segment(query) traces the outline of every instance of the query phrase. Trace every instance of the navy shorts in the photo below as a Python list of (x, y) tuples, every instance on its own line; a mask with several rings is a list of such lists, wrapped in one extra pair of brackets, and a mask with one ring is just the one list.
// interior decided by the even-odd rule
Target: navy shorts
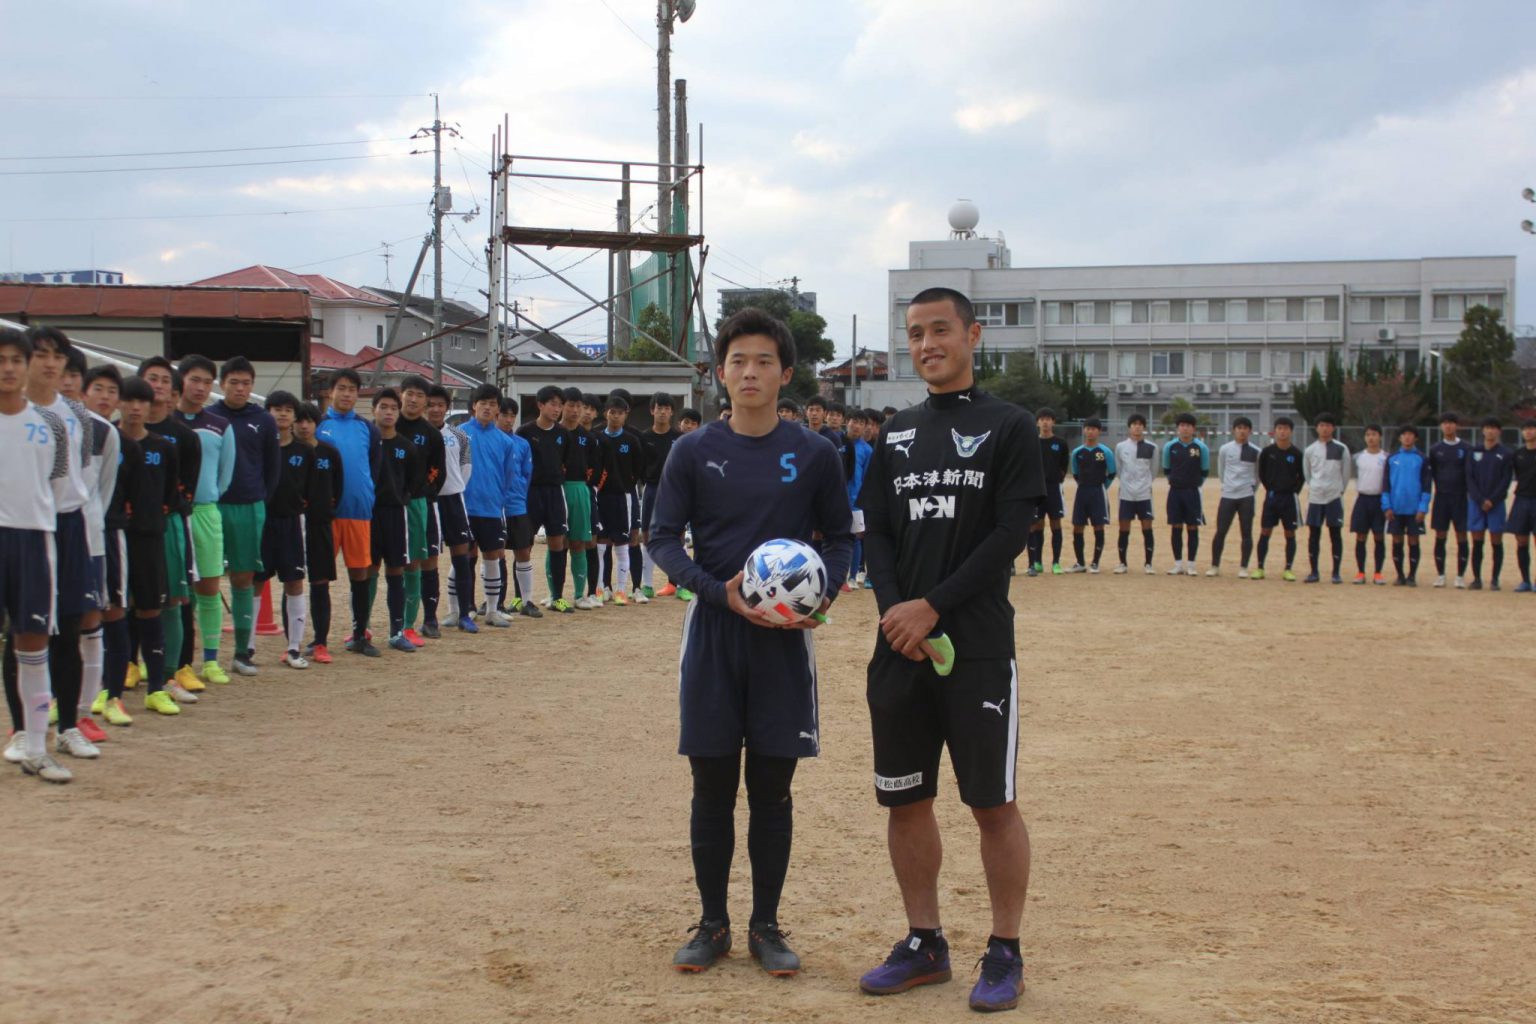
[(680, 727), (679, 753), (686, 756), (715, 757), (738, 756), (744, 744), (748, 751), (775, 757), (803, 758), (819, 755), (818, 708), (813, 631), (758, 627), (728, 609), (709, 604), (700, 598), (690, 602), (684, 614), (679, 674)]
[(409, 560), (407, 513), (406, 507), (377, 506), (374, 510), (370, 530), (371, 554), (374, 564), (382, 563), (386, 568), (403, 568)]
[(1266, 491), (1261, 517), (1261, 529), (1271, 529), (1279, 524), (1286, 532), (1295, 531), (1299, 520), (1298, 496), (1292, 493)]
[(327, 583), (336, 580), (336, 554), (333, 521), (305, 516), (307, 569), (310, 583)]
[(1469, 498), (1468, 502), (1467, 519), (1468, 529), (1473, 532), (1487, 532), (1502, 534), (1506, 528), (1506, 516), (1503, 502), (1496, 503), (1493, 508), (1485, 511)]
[(631, 530), (636, 527), (635, 500), (632, 495), (618, 491), (598, 495), (598, 517), (601, 527), (596, 533), (597, 537), (611, 541), (627, 543)]
[(474, 545), (481, 554), (506, 550), (507, 542), (506, 520), (499, 517), (489, 517), (471, 516), (469, 520)]
[(94, 567), (88, 548), (86, 528), (83, 512), (78, 510), (57, 516), (55, 533), (57, 597), (56, 612), (60, 618), (79, 616), (88, 611), (97, 610), (101, 581), (93, 576)]
[(1425, 524), (1414, 515), (1395, 515), (1388, 522), (1388, 533), (1394, 536), (1404, 535), (1409, 536), (1419, 536), (1425, 532)]
[(1350, 529), (1352, 533), (1373, 533), (1380, 534), (1385, 531), (1385, 517), (1380, 494), (1359, 494), (1351, 512)]
[(55, 613), (54, 582), (56, 577), (54, 536), (46, 531), (0, 527), (0, 607), (12, 632), (31, 634), (49, 634)]
[(264, 579), (277, 578), (282, 584), (304, 580), (308, 571), (305, 524), (303, 516), (269, 516), (264, 521), (261, 550), (262, 572), (258, 577)]
[(127, 541), (123, 530), (107, 528), (105, 535), (105, 591), (107, 607), (127, 608), (127, 597), (128, 581), (127, 576), (128, 562)]
[(1092, 525), (1103, 526), (1109, 522), (1106, 497), (1103, 487), (1080, 487), (1074, 497), (1072, 516), (1072, 526)]
[(164, 530), (149, 534), (128, 534), (126, 538), (128, 605), (142, 612), (165, 608), (169, 599)]
[(524, 513), (505, 517), (506, 538), (506, 546), (515, 552), (531, 548), (534, 542), (535, 532), (528, 515)]
[(941, 754), (947, 746), (964, 804), (979, 808), (999, 806), (1014, 800), (1018, 737), (1018, 687), (1015, 661), (1000, 659), (959, 661), (948, 678), (939, 677), (928, 661), (915, 662), (879, 644), (867, 670), (867, 694), (874, 750), (874, 779), (877, 801), (883, 806), (899, 806), (936, 797)]
[(1437, 491), (1434, 495), (1430, 518), (1432, 530), (1442, 531), (1452, 528), (1459, 532), (1465, 531), (1467, 527), (1468, 500), (1465, 494)]
[(1506, 525), (1507, 531), (1522, 536), (1536, 533), (1536, 497), (1526, 497), (1516, 496), (1512, 504)]
[(93, 555), (89, 557), (88, 572), (89, 591), (87, 598), (87, 611), (105, 611), (108, 607), (106, 584), (106, 555)]
[(1153, 502), (1149, 499), (1135, 500), (1129, 500), (1121, 499), (1118, 504), (1118, 521), (1123, 522), (1138, 520), (1149, 522), (1154, 520)]
[(530, 485), (528, 492), (527, 513), (535, 532), (542, 528), (547, 538), (560, 537), (567, 533), (567, 514), (563, 486), (558, 484), (548, 485)]
[(1308, 503), (1306, 518), (1306, 526), (1314, 529), (1324, 527), (1338, 528), (1342, 526), (1344, 518), (1344, 509), (1342, 499), (1335, 499), (1325, 503)]
[(640, 529), (649, 531), (659, 491), (659, 483), (647, 483), (642, 486), (641, 497), (641, 514)]
[(474, 538), (461, 493), (440, 496), (435, 501), (441, 544), (449, 548), (474, 543)]
[(1167, 523), (1172, 526), (1184, 525), (1191, 526), (1199, 526), (1204, 524), (1201, 493), (1198, 489), (1186, 488), (1178, 488), (1169, 490), (1166, 505)]
[(1064, 517), (1065, 511), (1064, 497), (1060, 485), (1046, 484), (1046, 495), (1036, 500), (1035, 517), (1037, 521), (1049, 518), (1060, 519)]

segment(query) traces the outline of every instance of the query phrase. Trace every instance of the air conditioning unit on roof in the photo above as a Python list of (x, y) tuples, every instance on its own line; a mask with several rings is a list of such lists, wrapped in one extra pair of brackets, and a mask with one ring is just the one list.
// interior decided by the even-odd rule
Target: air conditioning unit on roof
[(1193, 389), (1194, 394), (1199, 395), (1210, 395), (1213, 389), (1211, 382), (1202, 381), (1194, 382)]
[(1116, 386), (1116, 393), (1122, 395), (1131, 395), (1135, 393), (1135, 385), (1130, 382), (1119, 382)]

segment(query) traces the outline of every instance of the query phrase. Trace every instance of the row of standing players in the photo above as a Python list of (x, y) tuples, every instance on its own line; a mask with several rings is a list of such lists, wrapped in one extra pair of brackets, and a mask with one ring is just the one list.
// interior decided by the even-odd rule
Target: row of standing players
[[(1331, 582), (1342, 584), (1344, 495), (1352, 477), (1357, 491), (1348, 526), (1355, 536), (1355, 584), (1385, 584), (1386, 536), (1391, 535), (1395, 585), (1417, 587), (1421, 534), (1434, 532), (1435, 587), (1446, 586), (1447, 535), (1457, 537), (1455, 587), (1482, 590), (1485, 538), (1492, 555), (1488, 589), (1501, 590), (1505, 533), (1514, 534), (1520, 579), (1515, 592), (1532, 593), (1530, 538), (1536, 531), (1536, 422), (1521, 423), (1522, 446), (1514, 450), (1502, 443), (1503, 423), (1494, 416), (1483, 419), (1475, 445), (1460, 438), (1461, 417), (1448, 411), (1440, 416), (1441, 438), (1424, 453), (1416, 426), (1399, 427), (1394, 451), (1384, 449), (1385, 430), (1374, 423), (1364, 428), (1365, 448), (1352, 453), (1338, 437), (1335, 417), (1325, 413), (1313, 420), (1315, 440), (1303, 450), (1293, 444), (1294, 421), (1282, 415), (1273, 424), (1274, 443), (1264, 448), (1252, 441), (1253, 425), (1245, 416), (1234, 420), (1231, 440), (1220, 447), (1215, 460), (1220, 496), (1208, 576), (1219, 576), (1226, 536), (1235, 520), (1241, 536), (1239, 578), (1264, 579), (1271, 535), (1277, 527), (1286, 541), (1282, 579), (1295, 581), (1296, 531), (1308, 527), (1309, 584), (1321, 581), (1321, 541), (1326, 532), (1332, 549)], [(1191, 413), (1178, 416), (1177, 437), (1159, 446), (1145, 437), (1147, 422), (1139, 413), (1127, 419), (1128, 436), (1112, 449), (1101, 442), (1102, 422), (1086, 420), (1082, 445), (1071, 447), (1054, 433), (1055, 417), (1047, 408), (1036, 416), (1049, 494), (1039, 504), (1029, 541), (1027, 575), (1099, 572), (1109, 517), (1108, 489), (1118, 480), (1118, 574), (1127, 573), (1132, 525), (1140, 524), (1144, 552), (1143, 573), (1154, 574), (1153, 483), (1160, 469), (1169, 484), (1165, 510), (1174, 560), (1168, 574), (1196, 576), (1203, 513), (1202, 488), (1211, 472), (1211, 455)], [(1077, 483), (1071, 514), (1075, 564), (1062, 568), (1064, 503), (1062, 485), (1069, 473)], [(1258, 487), (1263, 485), (1256, 564), (1250, 571)], [(1053, 559), (1048, 571), (1043, 559), (1047, 522), (1051, 533)], [(1085, 558), (1085, 530), (1093, 529), (1095, 546), (1091, 560)], [(1374, 540), (1374, 570), (1368, 568), (1367, 545)]]

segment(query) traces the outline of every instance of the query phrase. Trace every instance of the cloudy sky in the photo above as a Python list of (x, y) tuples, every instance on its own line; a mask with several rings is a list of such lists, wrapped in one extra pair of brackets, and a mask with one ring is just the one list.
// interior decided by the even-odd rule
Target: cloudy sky
[[(1517, 227), (1536, 212), (1518, 193), (1536, 182), (1536, 60), (1526, 2), (1097, 3), (1086, 0), (698, 0), (698, 14), (674, 36), (673, 75), (689, 79), (690, 122), (703, 125), (710, 286), (798, 278), (819, 300), (842, 351), (857, 313), (861, 343), (885, 338), (886, 270), (904, 265), (908, 240), (944, 236), (947, 205), (962, 196), (981, 206), (983, 233), (1005, 232), (1016, 266), (1536, 253), (1536, 240)], [(0, 156), (0, 257), (6, 270), (123, 269), (134, 282), (186, 282), (259, 262), (365, 285), (384, 283), (388, 242), (392, 283), (402, 285), (426, 228), (432, 162), (409, 137), (432, 118), (432, 92), (464, 135), (446, 148), (443, 173), (462, 212), (487, 204), (490, 135), (508, 115), (514, 153), (655, 159), (654, 0), (444, 0), (440, 4), (61, 2), (7, 8), (7, 58), (0, 69), (7, 130)], [(514, 223), (606, 228), (617, 194), (609, 185), (520, 181), (511, 196)], [(443, 278), (447, 294), (478, 304), (488, 218), (452, 221)], [(527, 263), (513, 262), (513, 294), (547, 324), (576, 310), (575, 297)], [(1518, 321), (1536, 323), (1536, 259), (1521, 259)], [(572, 271), (589, 288), (602, 288), (606, 275), (595, 259)], [(604, 326), (592, 317), (571, 326), (573, 341), (596, 339)], [(585, 254), (558, 252), (557, 267)]]

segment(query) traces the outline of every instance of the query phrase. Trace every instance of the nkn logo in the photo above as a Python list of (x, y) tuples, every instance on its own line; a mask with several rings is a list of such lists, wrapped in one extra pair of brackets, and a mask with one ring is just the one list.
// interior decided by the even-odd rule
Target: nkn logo
[(955, 515), (956, 495), (938, 495), (909, 499), (909, 521), (928, 519), (954, 519)]

